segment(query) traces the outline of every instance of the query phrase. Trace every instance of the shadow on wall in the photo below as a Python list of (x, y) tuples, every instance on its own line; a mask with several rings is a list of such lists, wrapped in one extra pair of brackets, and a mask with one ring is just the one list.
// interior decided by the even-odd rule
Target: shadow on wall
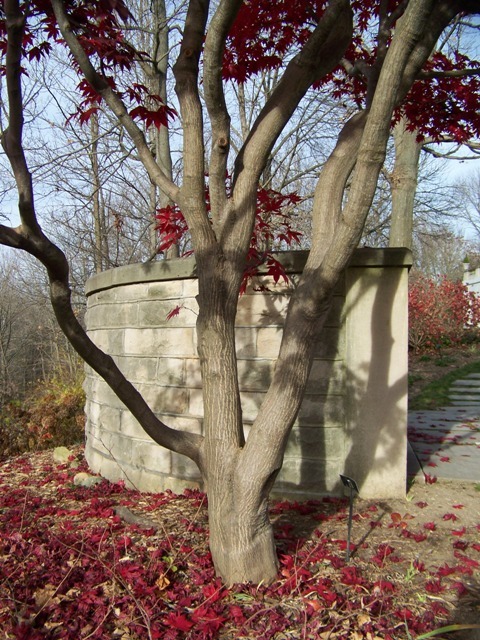
[[(344, 490), (339, 474), (347, 475), (356, 481), (362, 497), (369, 498), (402, 497), (406, 492), (408, 346), (406, 304), (408, 274), (406, 269), (372, 269), (354, 268), (347, 271), (343, 292), (345, 299), (343, 306), (336, 299), (319, 341), (305, 399), (289, 440), (282, 469), (274, 489), (274, 494), (303, 499), (325, 494), (343, 494)], [(297, 465), (296, 481), (292, 477), (291, 468)]]
[[(369, 270), (362, 275), (357, 268), (348, 272), (348, 291), (345, 312), (347, 326), (346, 425), (346, 452), (344, 473), (355, 479), (364, 497), (388, 497), (404, 495), (406, 490), (408, 360), (408, 327), (407, 316), (408, 276), (406, 270), (396, 269)], [(363, 320), (363, 332), (361, 313), (366, 301), (371, 310), (367, 323)]]

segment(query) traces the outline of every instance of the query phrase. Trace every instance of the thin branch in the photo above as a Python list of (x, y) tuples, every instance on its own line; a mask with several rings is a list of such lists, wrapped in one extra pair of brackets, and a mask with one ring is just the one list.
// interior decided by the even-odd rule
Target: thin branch
[[(475, 143), (470, 141), (469, 143), (456, 144), (454, 148), (444, 152), (433, 148), (427, 143), (422, 146), (422, 150), (436, 158), (441, 158), (465, 161), (463, 160), (477, 160), (480, 153), (480, 143)], [(459, 148), (467, 147), (474, 155), (457, 155)], [(446, 139), (441, 141), (447, 143), (451, 142), (452, 143), (457, 142), (452, 139)], [(440, 141), (433, 141), (437, 143)]]
[(1, 138), (2, 146), (11, 164), (19, 197), (19, 211), (23, 225), (33, 233), (38, 233), (39, 229), (34, 210), (34, 200), (31, 176), (27, 164), (22, 144), (22, 140), (24, 120), (24, 110), (22, 92), (22, 44), (26, 18), (20, 9), (18, 0), (6, 0), (4, 4), (8, 39), (6, 59), (6, 79), (9, 110), (8, 115), (8, 125)]
[(175, 201), (178, 195), (179, 189), (163, 172), (155, 160), (142, 131), (130, 116), (124, 103), (117, 93), (113, 91), (102, 75), (97, 72), (73, 31), (61, 0), (50, 0), (63, 37), (86, 79), (105, 101), (130, 136), (146, 169), (152, 181), (173, 200)]
[(21, 232), (21, 227), (15, 228), (9, 227), (5, 225), (0, 224), (0, 244), (11, 248), (18, 249), (23, 249), (24, 245), (23, 238)]
[(461, 69), (445, 71), (439, 71), (441, 70), (433, 71), (423, 71), (418, 74), (418, 77), (422, 79), (439, 78), (448, 78), (469, 77), (480, 76), (480, 67), (477, 68)]

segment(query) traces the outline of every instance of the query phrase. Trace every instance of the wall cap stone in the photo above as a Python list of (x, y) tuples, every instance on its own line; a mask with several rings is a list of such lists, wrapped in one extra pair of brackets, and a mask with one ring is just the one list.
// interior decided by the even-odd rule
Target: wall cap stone
[[(85, 292), (88, 296), (100, 291), (124, 285), (197, 278), (195, 257), (188, 257), (151, 262), (131, 264), (111, 269), (95, 275), (86, 281)], [(404, 248), (371, 248), (367, 247), (356, 249), (349, 263), (349, 267), (377, 268), (382, 267), (401, 267), (410, 268), (413, 262), (411, 250)], [(310, 251), (297, 251), (275, 252), (275, 257), (284, 267), (288, 274), (297, 274), (302, 272)], [(266, 272), (261, 266), (258, 273)]]

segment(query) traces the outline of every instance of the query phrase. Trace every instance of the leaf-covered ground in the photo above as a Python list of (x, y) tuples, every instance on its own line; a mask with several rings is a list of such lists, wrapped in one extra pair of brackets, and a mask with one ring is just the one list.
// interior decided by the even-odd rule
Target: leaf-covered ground
[[(67, 465), (55, 464), (51, 451), (10, 459), (0, 466), (0, 638), (29, 640), (64, 638), (82, 640), (89, 638), (149, 639), (208, 638), (268, 639), (399, 640), (415, 638), (448, 623), (470, 624), (480, 621), (480, 495), (475, 486), (443, 482), (411, 487), (407, 501), (355, 501), (352, 539), (355, 544), (350, 562), (346, 561), (348, 502), (337, 498), (299, 504), (284, 502), (271, 505), (281, 565), (278, 581), (269, 586), (235, 585), (228, 590), (215, 576), (208, 548), (208, 529), (205, 495), (195, 491), (149, 495), (126, 490), (122, 485), (104, 481), (89, 489), (73, 485), (74, 474), (86, 469), (80, 447)], [(472, 640), (478, 631), (470, 630), (440, 637)]]

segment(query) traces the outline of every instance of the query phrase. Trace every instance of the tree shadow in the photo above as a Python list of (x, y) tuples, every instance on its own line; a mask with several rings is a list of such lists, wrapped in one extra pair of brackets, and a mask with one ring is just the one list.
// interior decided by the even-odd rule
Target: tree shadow
[[(339, 474), (352, 477), (367, 498), (399, 497), (406, 493), (407, 445), (407, 355), (406, 326), (400, 327), (400, 335), (396, 335), (399, 321), (395, 316), (398, 305), (397, 296), (406, 306), (406, 291), (402, 292), (404, 269), (354, 269), (345, 275), (335, 291), (331, 310), (315, 349), (313, 364), (303, 403), (289, 437), (282, 468), (271, 494), (278, 499), (285, 495), (294, 500), (304, 500), (327, 495), (343, 495), (344, 490)], [(361, 321), (365, 299), (372, 310), (368, 332), (358, 335), (357, 321)], [(267, 299), (265, 316), (275, 310), (275, 304)], [(277, 330), (281, 335), (282, 326), (279, 322)]]
[[(358, 353), (349, 353), (347, 359), (349, 364), (346, 377), (346, 399), (347, 407), (346, 426), (347, 450), (344, 473), (356, 479), (361, 494), (365, 486), (370, 497), (399, 497), (406, 492), (407, 444), (408, 348), (406, 318), (404, 326), (399, 326), (395, 313), (397, 295), (402, 296), (401, 287), (403, 275), (402, 270), (385, 270), (385, 274), (379, 278), (372, 295), (372, 282), (365, 278), (358, 282), (357, 294), (345, 313), (351, 324), (350, 333), (355, 331), (355, 319), (350, 318), (361, 296), (373, 295), (370, 336), (365, 336), (363, 342), (355, 341), (347, 334), (347, 350), (354, 343)], [(404, 301), (406, 306), (406, 291)]]

